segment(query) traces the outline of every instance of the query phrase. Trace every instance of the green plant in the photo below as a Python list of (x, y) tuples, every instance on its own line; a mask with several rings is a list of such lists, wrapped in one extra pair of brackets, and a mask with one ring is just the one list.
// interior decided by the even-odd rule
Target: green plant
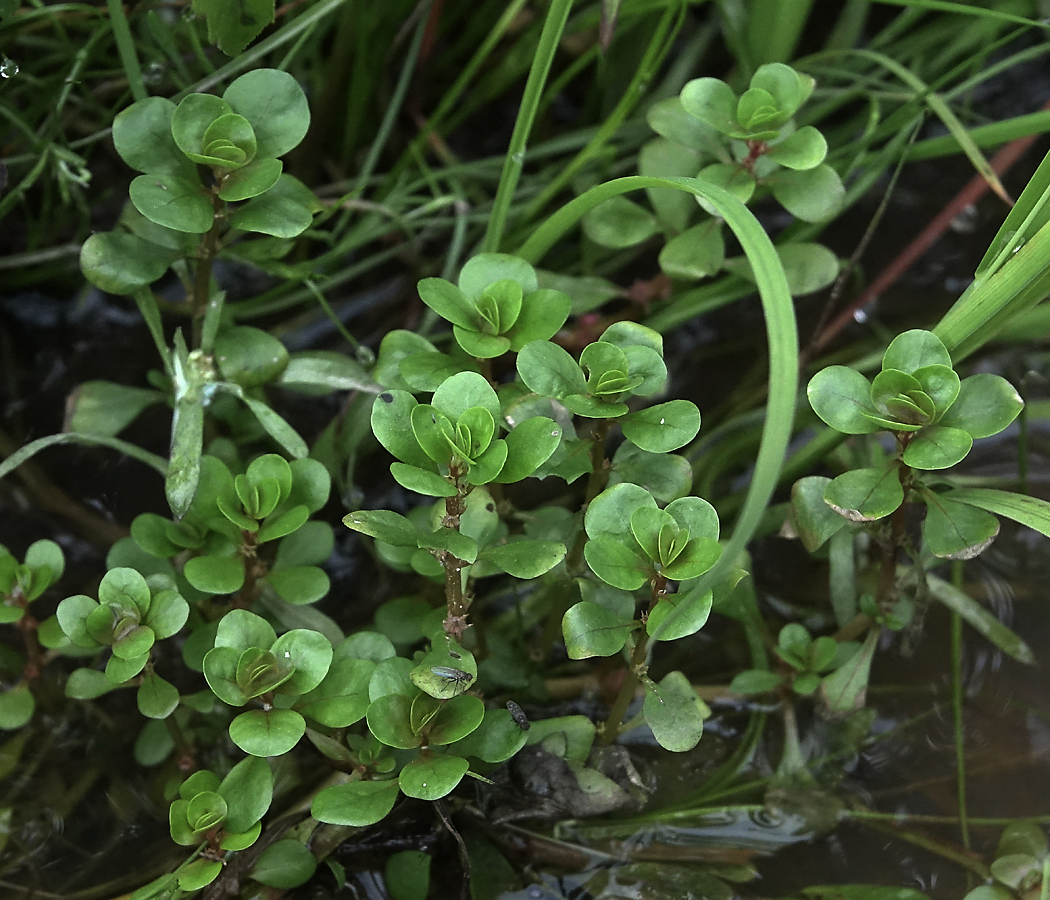
[[(778, 62), (761, 66), (751, 78), (749, 88), (738, 97), (727, 83), (711, 77), (690, 80), (678, 96), (651, 105), (646, 120), (659, 137), (645, 144), (639, 155), (639, 173), (648, 176), (687, 176), (725, 188), (745, 204), (769, 194), (794, 217), (803, 222), (824, 222), (838, 214), (844, 202), (844, 188), (836, 171), (824, 161), (828, 150), (824, 136), (814, 125), (796, 126), (794, 118), (815, 87), (813, 78)], [(595, 243), (612, 248), (630, 247), (662, 231), (667, 239), (659, 255), (660, 270), (673, 279), (688, 281), (711, 277), (723, 270), (753, 280), (750, 263), (745, 255), (727, 260), (723, 224), (714, 207), (700, 199), (699, 205), (683, 193), (652, 188), (647, 191), (653, 214), (627, 198), (615, 198), (593, 209), (584, 219), (584, 231)], [(793, 294), (806, 294), (828, 286), (838, 274), (838, 263), (833, 253), (821, 245), (795, 240), (776, 248)]]
[(37, 708), (31, 684), (39, 677), (44, 662), (42, 649), (61, 637), (54, 618), (39, 622), (30, 612), (29, 605), (36, 600), (52, 585), (61, 579), (65, 566), (64, 554), (57, 544), (49, 540), (39, 540), (30, 545), (21, 564), (4, 546), (0, 545), (0, 624), (15, 625), (21, 632), (26, 655), (20, 660), (22, 670), (17, 672), (15, 684), (0, 693), (0, 729), (17, 729), (29, 722)]
[[(1001, 376), (980, 373), (961, 381), (952, 368), (950, 356), (941, 341), (930, 332), (915, 329), (899, 336), (887, 347), (880, 372), (871, 382), (857, 371), (840, 365), (824, 369), (812, 379), (807, 390), (813, 409), (828, 425), (845, 434), (868, 434), (883, 430), (893, 433), (895, 445), (890, 459), (880, 466), (853, 469), (826, 484), (822, 500), (845, 520), (856, 522), (876, 522), (894, 514), (907, 501), (921, 500), (927, 509), (922, 528), (925, 546), (937, 557), (968, 558), (977, 555), (996, 535), (999, 525), (993, 516), (948, 491), (937, 491), (924, 473), (945, 470), (964, 460), (975, 440), (1002, 432), (1017, 416), (1024, 405), (1015, 389)], [(898, 515), (894, 525), (894, 547), (903, 546), (903, 517)], [(800, 492), (801, 503), (814, 495)], [(811, 506), (802, 518), (814, 513)]]

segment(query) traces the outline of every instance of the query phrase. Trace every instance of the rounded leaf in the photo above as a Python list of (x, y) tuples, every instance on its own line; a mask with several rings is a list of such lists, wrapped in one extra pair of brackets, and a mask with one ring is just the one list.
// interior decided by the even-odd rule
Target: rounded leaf
[(891, 464), (881, 468), (868, 468), (849, 471), (831, 481), (824, 492), (824, 500), (837, 512), (852, 522), (866, 522), (883, 518), (896, 510), (903, 501), (903, 491), (897, 467)]
[(635, 246), (658, 232), (658, 226), (652, 214), (638, 204), (622, 196), (615, 196), (597, 205), (584, 215), (581, 223), (585, 235), (596, 244), (611, 249), (621, 249)]
[(144, 173), (170, 175), (193, 179), (197, 177), (195, 167), (179, 149), (172, 136), (171, 124), (176, 107), (172, 101), (161, 97), (150, 97), (133, 104), (118, 114), (113, 120), (112, 137), (117, 152), (130, 167)]
[(871, 401), (872, 385), (859, 371), (843, 366), (831, 366), (820, 371), (811, 379), (807, 388), (807, 395), (814, 412), (827, 424), (838, 431), (848, 434), (863, 434), (876, 432), (880, 427), (866, 414), (877, 415), (877, 411)]
[(91, 234), (82, 247), (80, 255), (80, 267), (88, 281), (101, 290), (118, 295), (130, 294), (160, 279), (171, 264), (181, 255), (178, 251), (163, 247), (135, 235), (112, 232)]
[(270, 807), (273, 793), (273, 776), (268, 763), (263, 759), (250, 756), (235, 765), (225, 777), (215, 790), (226, 801), (228, 809), (224, 826), (226, 831), (233, 833), (247, 832), (260, 821)]
[(629, 414), (620, 421), (624, 436), (634, 445), (644, 450), (660, 453), (672, 451), (684, 446), (696, 436), (700, 427), (700, 414), (695, 404), (686, 400), (673, 400)]
[(903, 455), (903, 460), (906, 465), (923, 470), (937, 470), (947, 468), (960, 462), (969, 452), (973, 443), (972, 437), (963, 429), (940, 425), (932, 425), (921, 430), (908, 444)]
[(319, 821), (330, 824), (363, 827), (379, 822), (389, 814), (399, 794), (399, 786), (396, 780), (383, 781), (357, 781), (328, 787), (321, 790), (314, 799), (311, 808), (311, 815)]
[(222, 99), (213, 95), (202, 93), (191, 93), (181, 101), (172, 116), (171, 129), (173, 137), (180, 150), (188, 156), (200, 155), (204, 148), (204, 136), (208, 128), (216, 119), (231, 112), (231, 107)]
[(845, 189), (837, 173), (828, 165), (823, 163), (814, 168), (803, 171), (782, 170), (769, 179), (771, 190), (777, 201), (795, 217), (806, 222), (821, 222), (830, 219), (841, 210), (845, 197)]
[(736, 114), (737, 110), (737, 99), (731, 88), (719, 79), (706, 77), (689, 81), (683, 88), (680, 94), (681, 105), (686, 112), (722, 134), (730, 134), (738, 130)]
[(237, 557), (199, 556), (186, 561), (183, 573), (190, 584), (199, 591), (217, 595), (234, 593), (243, 586), (245, 575), (243, 561)]
[(637, 590), (650, 579), (651, 566), (626, 545), (611, 538), (593, 538), (585, 544), (584, 555), (589, 567), (601, 580), (614, 587), (629, 591)]
[(1002, 431), (1017, 417), (1024, 405), (1018, 393), (1010, 383), (1000, 376), (987, 373), (979, 373), (963, 380), (960, 385), (958, 396), (941, 418), (938, 424), (964, 430), (975, 439), (991, 436)]
[(256, 387), (274, 380), (288, 364), (289, 354), (281, 342), (266, 332), (250, 326), (237, 326), (221, 331), (215, 343), (215, 359), (224, 378), (246, 387)]
[(807, 125), (799, 129), (785, 139), (770, 147), (766, 156), (789, 169), (802, 170), (812, 169), (823, 162), (827, 154), (827, 142), (818, 129)]
[(270, 158), (256, 158), (249, 163), (226, 174), (221, 180), (218, 194), (220, 199), (228, 202), (243, 201), (264, 193), (277, 182), (283, 171), (283, 162)]
[(291, 665), (295, 670), (292, 676), (279, 687), (278, 693), (303, 694), (318, 686), (327, 674), (333, 658), (333, 648), (328, 639), (321, 633), (307, 629), (294, 629), (278, 637), (270, 649), (282, 666)]
[(923, 540), (928, 549), (938, 557), (956, 559), (970, 559), (979, 555), (992, 543), (999, 531), (999, 522), (995, 516), (986, 511), (932, 492), (924, 492), (927, 509), (927, 514), (923, 524)]
[(271, 844), (264, 849), (248, 874), (251, 878), (269, 887), (287, 889), (302, 885), (312, 877), (317, 867), (317, 860), (313, 853), (300, 841), (292, 839), (284, 839)]
[(562, 631), (568, 655), (573, 659), (583, 659), (598, 656), (613, 656), (622, 650), (629, 635), (636, 625), (632, 618), (625, 621), (610, 610), (593, 602), (581, 601), (573, 606), (565, 613), (562, 623)]
[(233, 110), (251, 123), (257, 142), (257, 157), (280, 157), (298, 145), (305, 136), (310, 124), (309, 106), (304, 92), (295, 78), (286, 72), (273, 69), (257, 69), (239, 77), (227, 88), (223, 97)]
[(245, 752), (251, 755), (260, 757), (279, 756), (289, 752), (298, 742), (305, 732), (305, 721), (299, 713), (286, 709), (272, 709), (270, 710), (253, 710), (239, 714), (231, 723), (229, 730), (230, 736), (234, 743)]
[(179, 694), (177, 689), (168, 682), (154, 673), (150, 673), (143, 681), (137, 692), (137, 702), (139, 710), (144, 716), (155, 719), (165, 719), (175, 710), (179, 702)]
[(682, 752), (692, 749), (699, 741), (703, 732), (703, 720), (711, 712), (699, 697), (684, 674), (676, 671), (668, 674), (657, 685), (650, 681), (646, 684), (642, 712), (658, 743), (667, 750)]
[(270, 572), (265, 579), (274, 589), (281, 598), (287, 602), (298, 605), (311, 604), (326, 596), (330, 588), (329, 576), (321, 569), (315, 566), (299, 566), (279, 569)]
[(445, 745), (464, 738), (476, 730), (481, 724), (485, 715), (485, 705), (480, 699), (468, 694), (461, 694), (443, 704), (428, 725), (428, 740), (431, 745)]
[(423, 800), (438, 800), (450, 793), (459, 783), (470, 767), (467, 760), (457, 756), (440, 756), (434, 755), (427, 759), (419, 757), (408, 763), (399, 775), (398, 782), (402, 792), (408, 796)]
[(921, 368), (934, 365), (951, 367), (951, 357), (941, 341), (931, 332), (921, 329), (913, 329), (898, 335), (890, 344), (884, 354), (882, 364), (883, 370), (894, 369), (910, 374)]
[(670, 239), (659, 254), (659, 264), (663, 272), (671, 278), (693, 280), (713, 276), (721, 269), (725, 260), (725, 244), (721, 224), (715, 218), (709, 218)]
[(202, 235), (212, 227), (215, 214), (211, 201), (201, 184), (171, 175), (140, 175), (133, 180), (129, 189), (130, 197), (136, 208), (148, 219), (160, 225), (177, 231)]

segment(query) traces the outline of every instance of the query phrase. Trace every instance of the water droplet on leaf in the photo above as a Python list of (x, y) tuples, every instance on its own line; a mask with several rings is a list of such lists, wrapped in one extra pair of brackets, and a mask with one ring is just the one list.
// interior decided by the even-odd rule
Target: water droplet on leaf
[(0, 65), (0, 77), (5, 78), (11, 78), (19, 73), (19, 66), (12, 60), (5, 56)]

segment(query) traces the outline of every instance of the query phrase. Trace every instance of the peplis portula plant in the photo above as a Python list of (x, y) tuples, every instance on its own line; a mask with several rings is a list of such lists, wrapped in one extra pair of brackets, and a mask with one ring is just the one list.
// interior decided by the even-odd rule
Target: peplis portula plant
[(0, 544), (0, 624), (14, 626), (21, 632), (24, 656), (14, 656), (15, 667), (5, 666), (5, 675), (10, 676), (13, 682), (0, 693), (0, 729), (19, 729), (32, 719), (36, 706), (33, 685), (39, 677), (45, 661), (44, 650), (62, 642), (62, 635), (54, 615), (41, 623), (30, 611), (30, 604), (40, 598), (47, 589), (61, 578), (65, 567), (64, 554), (58, 544), (49, 540), (39, 540), (28, 546), (22, 563)]
[[(639, 173), (644, 176), (689, 176), (725, 188), (746, 204), (770, 195), (793, 217), (804, 222), (826, 222), (841, 210), (845, 191), (837, 172), (825, 162), (828, 142), (814, 125), (796, 126), (795, 116), (813, 91), (814, 79), (782, 63), (761, 65), (739, 97), (725, 81), (708, 77), (688, 81), (679, 96), (655, 103), (647, 113), (648, 124), (660, 136), (645, 144), (639, 155)], [(612, 198), (594, 209), (584, 217), (585, 233), (598, 244), (612, 248), (630, 247), (661, 232), (666, 241), (659, 255), (659, 266), (669, 278), (690, 282), (725, 271), (751, 279), (750, 264), (745, 256), (727, 259), (723, 224), (714, 208), (679, 191), (651, 187), (647, 192), (653, 212), (623, 197)], [(837, 275), (839, 265), (833, 253), (821, 244), (793, 241), (776, 247), (793, 294), (799, 295), (825, 288)]]
[[(927, 511), (923, 523), (924, 546), (936, 557), (970, 559), (988, 546), (1000, 529), (996, 517), (965, 500), (966, 494), (938, 489), (942, 480), (928, 474), (952, 467), (967, 457), (974, 440), (998, 434), (1014, 420), (1024, 406), (1016, 390), (1001, 376), (983, 373), (961, 380), (954, 371), (948, 351), (933, 333), (914, 329), (897, 337), (886, 349), (881, 370), (872, 381), (854, 369), (836, 365), (820, 371), (808, 385), (809, 402), (819, 417), (837, 431), (855, 435), (887, 431), (893, 435), (894, 447), (889, 459), (881, 465), (854, 469), (826, 482), (821, 499), (842, 518), (821, 532), (824, 538), (847, 521), (859, 523), (876, 522), (903, 510), (906, 502), (921, 502)], [(813, 514), (813, 491), (796, 492), (797, 506), (806, 505), (802, 520)], [(899, 514), (893, 524), (897, 546), (902, 546), (904, 521)], [(820, 509), (821, 521), (829, 521)]]
[[(305, 95), (292, 75), (274, 69), (258, 69), (236, 78), (221, 97), (200, 93), (190, 94), (177, 105), (161, 96), (140, 100), (114, 118), (113, 143), (125, 163), (142, 173), (130, 183), (130, 203), (121, 219), (122, 230), (91, 235), (82, 247), (81, 268), (92, 283), (110, 293), (129, 294), (160, 279), (173, 264), (188, 258), (196, 260), (196, 273), (190, 273), (181, 262), (177, 271), (188, 283), (193, 315), (202, 315), (207, 300), (211, 265), (216, 256), (241, 235), (253, 232), (284, 240), (301, 234), (310, 224), (319, 204), (311, 191), (295, 178), (284, 173), (281, 157), (300, 144), (311, 121)], [(270, 240), (266, 251), (280, 255), (282, 248)], [(202, 180), (200, 166), (209, 176)]]

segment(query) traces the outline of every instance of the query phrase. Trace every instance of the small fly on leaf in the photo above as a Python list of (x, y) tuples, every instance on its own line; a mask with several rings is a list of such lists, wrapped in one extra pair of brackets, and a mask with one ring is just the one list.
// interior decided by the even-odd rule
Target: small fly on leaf
[(461, 670), (449, 667), (441, 666), (431, 666), (431, 673), (447, 681), (451, 684), (458, 688), (463, 687), (470, 684), (474, 677), (471, 673)]

